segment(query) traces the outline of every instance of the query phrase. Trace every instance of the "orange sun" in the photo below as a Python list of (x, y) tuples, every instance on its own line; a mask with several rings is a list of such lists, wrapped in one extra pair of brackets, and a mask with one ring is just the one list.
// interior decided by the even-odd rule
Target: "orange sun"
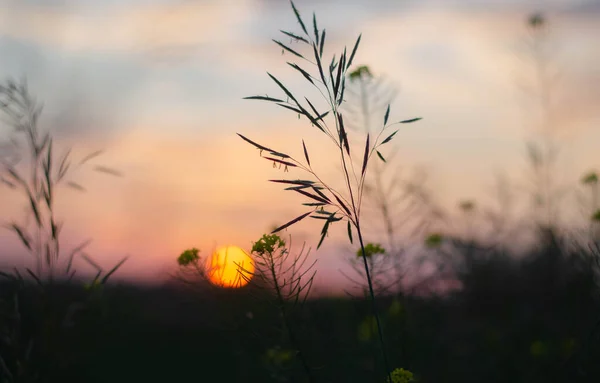
[(253, 260), (244, 250), (236, 246), (225, 246), (217, 249), (207, 261), (208, 277), (212, 284), (222, 287), (238, 288), (246, 285), (252, 277), (255, 269)]

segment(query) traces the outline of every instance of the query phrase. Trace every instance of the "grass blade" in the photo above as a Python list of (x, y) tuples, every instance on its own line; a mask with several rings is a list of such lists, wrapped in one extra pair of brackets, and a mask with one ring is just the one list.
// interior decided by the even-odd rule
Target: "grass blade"
[(128, 260), (129, 256), (126, 256), (120, 261), (103, 277), (101, 281), (102, 284), (105, 284), (113, 273), (115, 272)]
[(267, 73), (280, 88), (285, 92), (288, 97), (296, 102), (296, 104), (298, 104), (297, 100), (295, 98), (292, 94), (279, 80), (269, 73), (267, 71)]
[(104, 152), (103, 150), (99, 150), (89, 154), (82, 159), (79, 164), (82, 165), (92, 159), (100, 155)]
[(102, 271), (102, 267), (97, 264), (93, 259), (86, 254), (85, 253), (81, 255), (84, 260), (98, 271)]
[(351, 213), (349, 209), (343, 202), (336, 194), (332, 193), (337, 201), (346, 213), (350, 216), (351, 216)]
[(275, 102), (283, 102), (285, 101), (280, 99), (264, 96), (248, 96), (250, 97), (245, 97), (242, 99), (255, 100), (261, 100)]
[(392, 140), (393, 137), (397, 134), (399, 130), (397, 130), (390, 135), (383, 141), (382, 141), (380, 145), (386, 144), (387, 143)]
[(300, 215), (302, 216), (296, 217), (296, 218), (277, 228), (270, 233), (272, 234), (276, 233), (300, 221), (310, 214), (312, 213), (312, 211), (307, 213)]
[(68, 183), (67, 181), (67, 186), (71, 187), (73, 189), (77, 190), (81, 192), (85, 192), (86, 190), (85, 188), (77, 183), (70, 181)]
[(281, 160), (271, 157), (263, 157), (263, 158), (274, 161), (275, 162), (280, 163), (287, 166), (293, 167), (297, 167), (297, 165), (293, 164), (293, 163)]
[[(325, 78), (321, 60), (319, 53), (315, 44), (313, 44), (314, 54), (321, 79), (324, 85), (326, 85), (327, 82)], [(321, 56), (322, 54), (322, 48), (321, 50)]]
[(293, 111), (299, 114), (305, 114), (299, 109), (286, 104), (280, 103), (276, 104), (282, 107)]
[(349, 240), (351, 244), (353, 243), (353, 239), (351, 225), (350, 220), (348, 220), (347, 223), (347, 231)]
[(108, 167), (102, 166), (96, 166), (92, 169), (96, 171), (118, 177), (122, 177), (122, 173), (114, 169)]
[(346, 131), (344, 127), (343, 119), (342, 114), (338, 112), (338, 116), (340, 133), (340, 144), (344, 146), (348, 155), (349, 157), (350, 155), (350, 151), (349, 144)]
[(280, 183), (296, 185), (301, 185), (309, 187), (314, 183), (313, 181), (301, 180), (269, 180), (269, 182)]
[(378, 151), (376, 151), (379, 158), (384, 162), (386, 162), (386, 161), (382, 154)]
[(261, 150), (270, 151), (268, 152), (273, 152), (273, 150), (256, 143), (253, 141), (238, 133), (235, 133), (239, 136), (244, 140), (257, 148)]
[(24, 245), (26, 247), (30, 250), (32, 250), (31, 243), (29, 238), (23, 229), (15, 223), (12, 223), (10, 226), (16, 233), (19, 237), (21, 241)]
[(366, 170), (369, 154), (369, 143), (370, 137), (368, 133), (366, 143), (363, 160), (362, 171), (362, 175), (364, 176)]
[(298, 21), (301, 26), (302, 29), (307, 36), (308, 36), (308, 33), (304, 23), (302, 20), (300, 15), (298, 11), (293, 2), (294, 1), (290, 1), (292, 7)]
[(314, 83), (310, 75), (310, 74), (300, 67), (297, 64), (288, 62), (287, 64), (301, 73), (310, 83), (314, 85)]
[(309, 41), (306, 39), (293, 33), (287, 31), (281, 30), (279, 31), (282, 32), (282, 33), (296, 40), (302, 41), (303, 42), (309, 44)]
[(342, 79), (341, 89), (340, 91), (340, 95), (338, 101), (338, 106), (342, 104), (344, 95), (345, 89), (346, 76), (345, 75)]
[(273, 39), (272, 41), (276, 43), (278, 45), (283, 49), (293, 54), (298, 57), (303, 58), (304, 58), (301, 54), (292, 49), (288, 47), (282, 43), (278, 41)]
[(66, 269), (67, 273), (71, 270), (72, 264), (74, 257), (92, 242), (92, 241), (93, 240), (89, 239), (83, 242), (72, 250), (69, 255), (68, 258), (67, 268)]
[(318, 202), (329, 204), (331, 202), (321, 197), (307, 192), (303, 190), (298, 189), (294, 189), (294, 191), (295, 191), (314, 200)]
[(302, 140), (304, 154), (305, 156), (305, 158), (309, 166), (310, 166), (310, 161), (306, 146), (304, 140)]
[(422, 117), (417, 117), (419, 118), (415, 118), (401, 121), (398, 123), (404, 123), (402, 124), (411, 123), (418, 121), (422, 119)]
[(43, 286), (43, 284), (39, 277), (29, 268), (26, 268), (27, 273), (35, 280), (38, 285)]
[(315, 39), (315, 41), (318, 46), (319, 43), (319, 31), (318, 29), (316, 15), (314, 11), (313, 13), (313, 27)]
[(346, 69), (348, 69), (351, 65), (358, 48), (359, 44), (361, 40), (362, 34), (360, 34), (356, 42), (349, 59), (347, 65), (346, 64)]
[(326, 35), (326, 31), (324, 28), (321, 35), (321, 40), (319, 48), (319, 53), (321, 58), (323, 54), (325, 39)]
[(322, 198), (329, 203), (331, 203), (331, 201), (325, 194), (320, 191), (321, 188), (313, 185), (311, 185), (312, 189)]
[(324, 225), (321, 233), (321, 237), (317, 247), (317, 251), (319, 249), (323, 242), (327, 234), (329, 227), (331, 221), (327, 220)]
[(390, 108), (390, 104), (388, 104), (385, 114), (384, 119), (384, 126), (388, 125), (387, 124), (388, 118), (389, 120)]

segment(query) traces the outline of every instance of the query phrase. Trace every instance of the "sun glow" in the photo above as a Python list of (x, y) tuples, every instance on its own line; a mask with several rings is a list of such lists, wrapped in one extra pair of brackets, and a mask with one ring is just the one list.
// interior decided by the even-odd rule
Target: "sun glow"
[(244, 250), (236, 246), (225, 246), (217, 249), (209, 259), (207, 263), (208, 273), (208, 278), (212, 284), (222, 287), (236, 288), (245, 286), (252, 277), (255, 269), (253, 260)]

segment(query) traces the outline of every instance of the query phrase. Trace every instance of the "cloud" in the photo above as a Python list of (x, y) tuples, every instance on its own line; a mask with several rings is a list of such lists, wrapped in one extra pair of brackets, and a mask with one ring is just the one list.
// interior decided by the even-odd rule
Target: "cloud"
[(39, 4), (31, 5), (12, 5), (0, 20), (0, 30), (7, 35), (70, 51), (143, 52), (156, 55), (192, 52), (206, 44), (228, 43), (236, 39), (250, 12), (249, 1), (240, 0), (234, 3), (182, 1), (174, 3), (143, 4), (133, 3), (101, 7), (95, 6), (90, 2), (87, 6), (71, 6), (53, 7)]

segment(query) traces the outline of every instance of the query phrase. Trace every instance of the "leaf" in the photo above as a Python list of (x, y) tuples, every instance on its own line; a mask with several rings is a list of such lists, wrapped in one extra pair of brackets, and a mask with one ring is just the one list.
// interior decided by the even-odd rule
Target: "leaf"
[(98, 156), (104, 152), (103, 150), (99, 150), (89, 154), (82, 159), (79, 164), (81, 165)]
[(350, 157), (350, 153), (349, 144), (345, 128), (344, 127), (343, 119), (342, 114), (338, 112), (339, 127), (340, 135), (340, 144), (344, 146), (348, 155)]
[(43, 284), (39, 277), (30, 269), (28, 268), (26, 268), (26, 270), (30, 276), (34, 279), (39, 286), (43, 286)]
[(362, 175), (364, 176), (366, 170), (369, 154), (369, 143), (370, 137), (368, 133), (366, 143), (363, 160), (362, 171)]
[(301, 180), (269, 180), (269, 182), (280, 183), (298, 185), (302, 185), (310, 187), (310, 186), (315, 183), (313, 181)]
[(273, 152), (273, 150), (256, 143), (253, 141), (238, 133), (235, 133), (239, 136), (244, 140), (257, 148), (261, 150), (270, 151), (268, 152)]
[(72, 266), (72, 262), (76, 254), (80, 252), (92, 242), (92, 240), (88, 239), (73, 249), (70, 253), (68, 259), (67, 270), (66, 268), (67, 273), (69, 272)]
[(36, 202), (31, 194), (29, 194), (29, 200), (31, 209), (34, 214), (36, 221), (37, 222), (40, 227), (41, 225), (41, 218), (39, 210)]
[(289, 155), (282, 153), (274, 151), (271, 151), (269, 154), (283, 158), (292, 158)]
[(321, 233), (321, 237), (317, 247), (317, 249), (319, 249), (323, 242), (327, 234), (329, 228), (330, 222), (331, 221), (327, 220), (324, 225)]
[(387, 124), (388, 118), (389, 118), (390, 110), (390, 104), (388, 104), (385, 114), (384, 119), (384, 126), (388, 125)]
[(47, 155), (45, 163), (45, 174), (48, 184), (50, 184), (50, 175), (52, 167), (52, 139), (50, 139), (49, 142), (48, 146)]
[(326, 31), (324, 28), (321, 35), (321, 40), (319, 50), (319, 55), (321, 58), (323, 54), (325, 39), (326, 35)]
[(345, 49), (342, 55), (338, 64), (336, 78), (334, 86), (334, 98), (337, 98), (337, 96), (341, 81), (341, 76), (343, 72), (343, 68), (345, 59), (346, 52)]
[(417, 117), (419, 118), (415, 118), (401, 121), (398, 123), (404, 123), (402, 124), (410, 123), (418, 121), (422, 119), (422, 117)]
[(346, 69), (350, 67), (351, 65), (358, 48), (359, 44), (361, 40), (362, 34), (360, 34), (355, 44), (349, 59), (347, 65), (346, 64)]
[(319, 113), (309, 99), (305, 97), (305, 99), (309, 105), (312, 110), (317, 116), (316, 120), (321, 121), (323, 120), (323, 116), (324, 117), (330, 112), (328, 111), (324, 112), (326, 113), (320, 114)]
[(304, 23), (303, 22), (298, 11), (293, 2), (294, 1), (290, 1), (292, 7), (298, 21), (301, 26), (302, 29), (307, 36), (308, 36), (308, 33)]
[(345, 91), (345, 87), (346, 77), (345, 75), (342, 79), (341, 89), (340, 91), (340, 95), (338, 101), (338, 106), (342, 104), (343, 100), (344, 93)]
[(273, 234), (278, 232), (298, 222), (303, 219), (307, 216), (313, 212), (311, 211), (300, 216), (277, 228), (270, 233)]
[(304, 154), (305, 156), (305, 158), (309, 166), (310, 166), (310, 161), (306, 146), (304, 140), (302, 140)]
[(102, 267), (97, 264), (93, 259), (86, 254), (85, 253), (81, 255), (84, 260), (98, 271), (102, 271)]
[(253, 100), (261, 100), (275, 102), (284, 102), (284, 100), (279, 99), (270, 97), (262, 96), (248, 96), (250, 97), (245, 97), (242, 99)]
[(294, 191), (295, 191), (314, 200), (318, 202), (329, 204), (331, 202), (321, 197), (307, 192), (303, 190), (298, 189), (294, 189)]
[(95, 166), (94, 169), (95, 171), (107, 174), (118, 177), (122, 177), (122, 173), (118, 172), (117, 170), (107, 167), (103, 166)]
[(308, 44), (309, 42), (308, 40), (304, 38), (293, 33), (282, 30), (279, 31), (286, 35), (292, 38), (303, 42)]
[(27, 249), (32, 250), (32, 249), (29, 237), (23, 229), (15, 223), (12, 223), (10, 226), (16, 233), (19, 237), (21, 241)]
[(288, 97), (296, 102), (296, 104), (298, 104), (297, 100), (295, 98), (292, 94), (279, 80), (269, 73), (267, 71), (267, 73), (280, 88), (285, 92)]
[(278, 105), (285, 108), (293, 111), (299, 114), (305, 114), (302, 112), (303, 111), (299, 109), (286, 104), (280, 103), (276, 104)]
[(380, 145), (382, 145), (386, 143), (387, 143), (392, 140), (392, 138), (396, 135), (399, 130), (397, 130), (390, 135), (383, 141), (382, 142)]
[(263, 157), (263, 158), (274, 161), (275, 162), (280, 163), (287, 166), (293, 167), (297, 167), (297, 165), (293, 164), (293, 163), (281, 160), (271, 157)]
[(85, 188), (77, 183), (70, 181), (68, 183), (67, 181), (67, 186), (71, 187), (73, 189), (83, 192), (87, 191), (86, 190)]
[(311, 186), (312, 188), (318, 195), (329, 203), (331, 203), (331, 201), (325, 194), (320, 191), (322, 188), (312, 185)]
[(318, 116), (318, 120), (321, 120), (322, 121), (324, 117), (328, 115), (330, 112), (329, 110), (327, 111), (322, 114)]
[(320, 202), (318, 203), (304, 203), (301, 205), (305, 206), (309, 206), (314, 207), (325, 206), (329, 204)]
[(105, 284), (113, 273), (115, 272), (128, 260), (129, 256), (126, 256), (120, 261), (105, 275), (101, 281), (102, 284)]
[(314, 83), (310, 75), (310, 74), (300, 67), (297, 64), (288, 62), (287, 64), (301, 73), (310, 83), (314, 85)]
[(315, 39), (316, 44), (319, 44), (319, 31), (318, 29), (316, 15), (314, 11), (313, 14), (313, 27)]
[(384, 162), (386, 162), (386, 161), (385, 159), (379, 151), (376, 151), (379, 158)]
[(298, 57), (303, 58), (304, 58), (301, 54), (292, 49), (288, 47), (282, 43), (278, 41), (273, 39), (272, 41), (274, 42), (282, 48), (287, 51), (293, 54)]
[[(322, 63), (320, 58), (319, 53), (315, 44), (313, 44), (314, 55), (316, 60), (317, 68), (318, 66), (320, 76), (322, 81), (325, 86), (326, 82), (322, 66)], [(322, 49), (321, 51), (321, 56), (322, 54)]]
[[(319, 124), (318, 119), (314, 117), (307, 111), (301, 106), (299, 106), (300, 112), (302, 114), (308, 118), (312, 124), (316, 126), (317, 128), (323, 132), (325, 132), (324, 128)], [(315, 108), (312, 106), (311, 104), (311, 108)], [(316, 113), (318, 117), (318, 113)], [(310, 106), (310, 101), (309, 104)]]
[(336, 194), (332, 193), (337, 201), (348, 215), (351, 216), (351, 213), (349, 209), (343, 202)]
[(352, 232), (350, 220), (348, 220), (347, 223), (347, 228), (348, 238), (349, 238), (351, 245), (353, 242)]
[(291, 191), (305, 189), (310, 187), (310, 185), (301, 185), (297, 186), (294, 186), (285, 188), (284, 190), (293, 190)]

